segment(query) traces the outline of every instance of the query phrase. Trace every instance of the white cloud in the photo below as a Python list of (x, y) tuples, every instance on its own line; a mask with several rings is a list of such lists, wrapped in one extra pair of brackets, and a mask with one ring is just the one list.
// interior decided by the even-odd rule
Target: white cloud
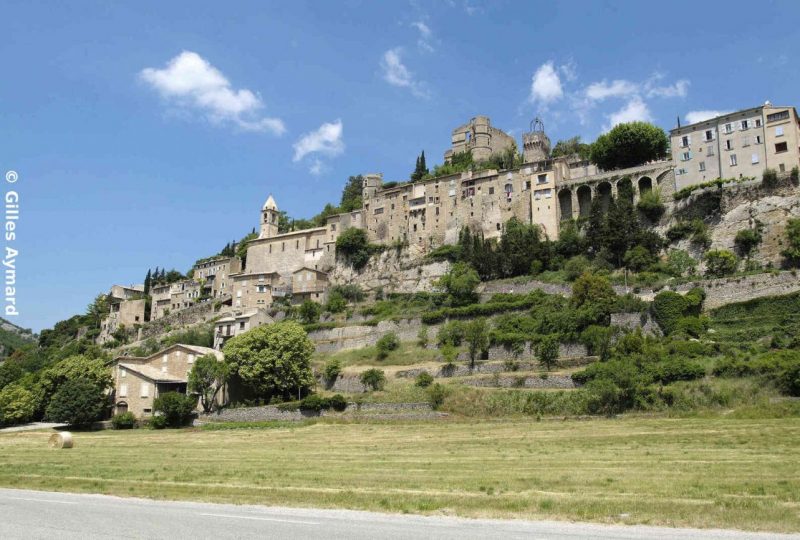
[(248, 89), (234, 89), (228, 79), (216, 68), (198, 54), (190, 51), (184, 51), (169, 61), (164, 69), (146, 68), (139, 73), (140, 78), (162, 94), (163, 98), (175, 100), (178, 105), (188, 108), (195, 108), (203, 112), (210, 121), (217, 123), (230, 122), (247, 131), (267, 131), (277, 135), (285, 133), (284, 122), (278, 118), (258, 117), (256, 113), (264, 107), (260, 98)]
[(410, 89), (415, 96), (420, 97), (427, 97), (427, 93), (424, 89), (424, 85), (415, 79), (412, 73), (408, 69), (402, 61), (402, 49), (398, 47), (389, 50), (384, 53), (380, 64), (383, 71), (383, 77), (385, 81), (394, 86)]
[(726, 110), (696, 110), (687, 112), (685, 116), (685, 120), (688, 124), (692, 124), (727, 114), (731, 112)]
[(529, 100), (544, 105), (557, 101), (563, 97), (563, 91), (560, 78), (551, 60), (541, 65), (534, 74), (532, 78)]
[[(343, 129), (342, 120), (338, 119), (332, 123), (324, 123), (316, 130), (305, 134), (293, 144), (294, 152), (293, 161), (297, 162), (307, 155), (317, 153), (333, 157), (343, 153), (345, 146), (342, 139)], [(317, 169), (321, 172), (321, 166)]]
[(687, 95), (690, 82), (685, 79), (677, 80), (673, 85), (648, 87), (646, 95), (649, 97), (661, 97), (665, 98), (684, 97)]
[(432, 36), (432, 31), (426, 23), (422, 21), (416, 21), (410, 24), (419, 31), (419, 36), (417, 44), (420, 49), (429, 52), (433, 52), (435, 47), (431, 44)]
[(602, 101), (609, 98), (617, 98), (626, 97), (637, 93), (639, 89), (638, 85), (626, 80), (615, 80), (609, 83), (603, 79), (603, 81), (592, 83), (585, 90), (585, 97), (591, 101)]
[(314, 159), (309, 169), (309, 171), (312, 175), (317, 176), (321, 175), (325, 169), (324, 165), (322, 161), (318, 159)]
[(570, 59), (567, 64), (559, 65), (559, 71), (564, 77), (567, 81), (571, 82), (577, 80), (577, 66), (574, 60)]
[(604, 132), (609, 130), (618, 124), (635, 121), (639, 121), (652, 122), (653, 118), (647, 104), (638, 96), (634, 96), (622, 108), (617, 111), (607, 115), (608, 122), (604, 128)]

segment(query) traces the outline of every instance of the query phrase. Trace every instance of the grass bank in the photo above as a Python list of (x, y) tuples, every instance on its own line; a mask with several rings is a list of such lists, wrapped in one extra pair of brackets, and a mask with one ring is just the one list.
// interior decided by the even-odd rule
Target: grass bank
[(800, 463), (795, 452), (800, 435), (800, 418), (748, 420), (717, 416), (708, 418), (628, 418), (536, 422), (516, 420), (488, 422), (447, 421), (435, 423), (316, 423), (299, 426), (219, 430), (135, 431), (78, 433), (73, 450), (57, 451), (47, 448), (48, 433), (36, 432), (0, 435), (0, 486), (223, 502), (350, 508), (397, 512), (440, 513), (473, 516), (561, 519), (796, 532), (800, 527)]

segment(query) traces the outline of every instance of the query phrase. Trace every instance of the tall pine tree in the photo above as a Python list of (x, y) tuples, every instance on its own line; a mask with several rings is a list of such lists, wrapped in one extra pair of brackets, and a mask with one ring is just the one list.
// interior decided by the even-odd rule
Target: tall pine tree
[(150, 290), (151, 286), (152, 276), (151, 271), (152, 270), (148, 269), (144, 282), (144, 293), (145, 295), (149, 295)]

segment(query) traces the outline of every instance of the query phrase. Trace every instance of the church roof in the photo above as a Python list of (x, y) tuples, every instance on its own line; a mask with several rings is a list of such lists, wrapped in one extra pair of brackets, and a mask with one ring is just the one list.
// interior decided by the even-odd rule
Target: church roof
[(277, 205), (272, 195), (270, 194), (264, 205), (262, 209), (265, 210), (278, 210)]

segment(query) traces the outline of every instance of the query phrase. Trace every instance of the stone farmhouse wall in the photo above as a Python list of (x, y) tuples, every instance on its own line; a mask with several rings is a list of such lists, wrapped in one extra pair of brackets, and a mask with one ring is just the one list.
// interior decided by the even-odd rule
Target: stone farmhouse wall
[(706, 292), (706, 298), (704, 304), (704, 310), (708, 311), (728, 304), (741, 302), (764, 297), (789, 294), (800, 291), (800, 276), (794, 271), (773, 272), (748, 276), (716, 279), (708, 281), (685, 284), (675, 288), (676, 292), (683, 293), (688, 292), (693, 286), (702, 286)]

